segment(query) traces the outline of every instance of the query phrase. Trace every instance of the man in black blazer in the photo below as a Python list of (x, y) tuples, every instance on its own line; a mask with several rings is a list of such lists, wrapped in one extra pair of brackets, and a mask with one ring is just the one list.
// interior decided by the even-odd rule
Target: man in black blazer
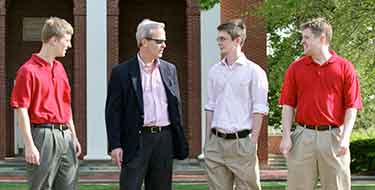
[(118, 65), (112, 69), (111, 78), (109, 82), (106, 106), (106, 124), (109, 149), (111, 156), (113, 162), (121, 167), (120, 182), (120, 190), (140, 190), (144, 179), (145, 190), (170, 190), (172, 176), (173, 158), (180, 159), (185, 159), (188, 155), (188, 145), (182, 125), (181, 102), (177, 77), (176, 69), (174, 65), (164, 60), (160, 59), (166, 46), (166, 36), (163, 23), (156, 22), (151, 20), (145, 19), (138, 25), (136, 35), (139, 51), (137, 55), (126, 62)]

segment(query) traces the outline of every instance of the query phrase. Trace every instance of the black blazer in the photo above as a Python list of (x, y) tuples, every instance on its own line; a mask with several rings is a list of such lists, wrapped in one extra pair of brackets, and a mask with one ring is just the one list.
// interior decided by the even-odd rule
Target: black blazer
[[(108, 86), (105, 114), (109, 151), (120, 147), (124, 150), (123, 161), (126, 163), (130, 161), (134, 157), (136, 152), (140, 147), (139, 139), (144, 120), (143, 92), (142, 90), (140, 68), (137, 57), (135, 56), (128, 61), (118, 65), (113, 68)], [(171, 123), (173, 138), (174, 158), (179, 159), (185, 159), (188, 155), (188, 145), (182, 123), (181, 101), (180, 96), (177, 75), (175, 66), (172, 64), (160, 59), (160, 66), (159, 68), (161, 76), (166, 92), (167, 97), (169, 118)]]

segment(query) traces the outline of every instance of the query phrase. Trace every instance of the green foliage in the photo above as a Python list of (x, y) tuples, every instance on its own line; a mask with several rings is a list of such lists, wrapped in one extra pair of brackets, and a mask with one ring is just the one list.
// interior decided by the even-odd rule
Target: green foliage
[(287, 0), (283, 1), (277, 0), (266, 0), (258, 10), (256, 14), (265, 18), (267, 26), (268, 38), (268, 44), (272, 51), (268, 56), (268, 73), (270, 84), (270, 104), (269, 125), (276, 128), (280, 127), (281, 123), (281, 109), (278, 103), (280, 90), (284, 76), (285, 71), (291, 62), (303, 53), (300, 41), (299, 25), (308, 20), (315, 17), (325, 17), (333, 25), (334, 33), (331, 47), (340, 55), (351, 61), (355, 66), (359, 76), (361, 84), (361, 92), (363, 100), (364, 108), (359, 114), (357, 120), (357, 125), (364, 128), (374, 127), (375, 123), (375, 84), (375, 52), (375, 1), (371, 0), (313, 0)]
[(375, 144), (375, 129), (374, 128), (370, 129), (360, 129), (352, 133), (351, 140), (352, 141), (350, 146), (351, 154), (351, 169), (352, 173), (365, 173), (374, 172), (375, 170), (375, 148), (374, 150)]
[(375, 139), (375, 128), (370, 128), (366, 129), (362, 128), (357, 129), (355, 128), (356, 129), (352, 132), (351, 137), (351, 142), (365, 140), (371, 139)]
[(369, 129), (359, 128), (361, 129), (357, 129), (352, 133), (351, 138), (351, 143), (350, 147), (351, 153), (351, 169), (352, 173), (364, 173), (369, 176), (370, 172), (375, 172), (375, 148), (374, 150), (375, 144), (375, 128), (367, 128)]
[(200, 3), (201, 9), (206, 10), (210, 9), (211, 8), (216, 4), (220, 2), (220, 0), (200, 0)]
[[(375, 21), (375, 0), (312, 0), (265, 0), (258, 10), (255, 14), (265, 18), (268, 36), (268, 45), (272, 52), (268, 56), (268, 75), (270, 83), (269, 104), (270, 102), (269, 125), (274, 128), (280, 128), (281, 124), (281, 109), (278, 103), (282, 83), (285, 71), (291, 62), (303, 54), (302, 48), (300, 44), (300, 40), (299, 25), (314, 17), (325, 17), (332, 24), (334, 31), (331, 47), (340, 55), (351, 61), (355, 66), (361, 82), (361, 91), (364, 108), (359, 112), (356, 124), (360, 128), (366, 128), (375, 127)], [(221, 0), (200, 0), (200, 4), (202, 9), (206, 10), (211, 8)]]

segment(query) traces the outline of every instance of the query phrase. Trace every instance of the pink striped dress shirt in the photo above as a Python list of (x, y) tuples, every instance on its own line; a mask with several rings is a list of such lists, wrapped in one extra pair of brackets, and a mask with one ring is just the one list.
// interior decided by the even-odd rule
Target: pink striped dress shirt
[(167, 98), (165, 88), (163, 84), (159, 68), (160, 63), (158, 59), (155, 60), (154, 64), (150, 65), (146, 65), (143, 61), (139, 54), (137, 54), (138, 61), (140, 66), (142, 86), (143, 92), (144, 114), (144, 126), (168, 126), (170, 123), (167, 107), (168, 109)]

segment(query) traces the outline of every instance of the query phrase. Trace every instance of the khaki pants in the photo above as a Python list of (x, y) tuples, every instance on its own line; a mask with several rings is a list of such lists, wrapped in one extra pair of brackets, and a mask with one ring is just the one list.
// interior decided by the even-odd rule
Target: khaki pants
[(76, 157), (72, 140), (72, 135), (70, 130), (63, 131), (56, 129), (40, 128), (32, 127), (31, 131), (34, 143), (40, 154), (40, 165), (35, 165), (27, 164), (28, 174), (28, 182), (31, 190), (75, 190), (76, 186), (78, 166), (78, 158)]
[(291, 151), (288, 157), (288, 190), (313, 190), (316, 186), (317, 181), (319, 176), (322, 190), (351, 190), (350, 164), (350, 155), (349, 153), (343, 156), (338, 157), (337, 154), (339, 149), (339, 145), (342, 133), (342, 127), (338, 128), (334, 128), (324, 131), (318, 131), (304, 128), (298, 125), (296, 129), (291, 136), (293, 144)]
[(222, 138), (212, 135), (205, 147), (204, 154), (205, 152), (205, 161), (207, 165), (209, 190), (232, 190), (234, 185), (236, 190), (257, 190), (261, 189), (260, 185), (259, 166), (257, 155), (257, 145), (250, 143), (250, 137), (231, 140)]

